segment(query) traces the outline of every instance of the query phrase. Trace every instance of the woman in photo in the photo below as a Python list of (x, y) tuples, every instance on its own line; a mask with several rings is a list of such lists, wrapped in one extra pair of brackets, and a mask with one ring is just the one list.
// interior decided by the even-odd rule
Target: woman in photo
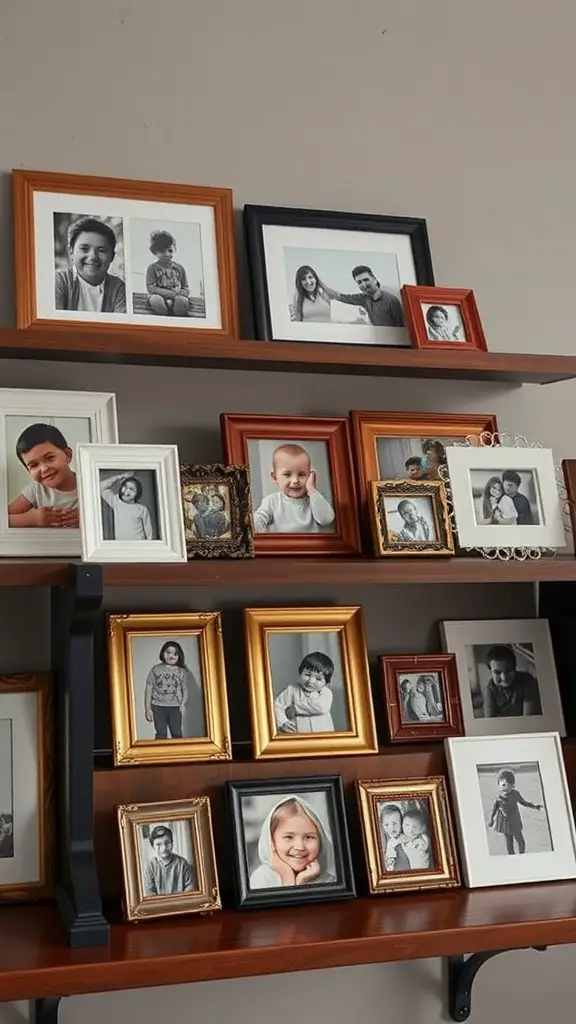
[(426, 319), (427, 331), (429, 340), (436, 341), (461, 341), (460, 335), (461, 331), (460, 325), (456, 325), (452, 331), (449, 330), (448, 323), (449, 318), (446, 309), (440, 306), (435, 305), (429, 307), (426, 313)]
[(283, 797), (271, 810), (264, 821), (258, 845), (259, 866), (250, 875), (250, 888), (255, 889), (307, 885), (311, 883), (324, 884), (337, 881), (332, 841), (322, 823), (310, 805), (300, 796), (291, 795)]
[(429, 439), (424, 441), (422, 446), (424, 455), (423, 464), (425, 479), (433, 480), (440, 479), (439, 472), (439, 467), (446, 465), (446, 457), (445, 448), (441, 441)]
[(298, 268), (295, 275), (295, 292), (292, 304), (290, 308), (290, 317), (292, 321), (326, 323), (331, 322), (331, 302), (321, 284), (317, 274), (311, 266), (303, 265)]
[(514, 503), (510, 497), (504, 493), (504, 487), (501, 478), (493, 475), (488, 481), (484, 490), (482, 505), (482, 521), (484, 525), (517, 525), (517, 513)]

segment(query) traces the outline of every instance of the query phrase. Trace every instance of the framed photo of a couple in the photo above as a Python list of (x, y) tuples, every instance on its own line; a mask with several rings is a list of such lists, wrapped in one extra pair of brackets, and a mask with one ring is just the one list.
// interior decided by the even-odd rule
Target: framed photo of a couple
[(257, 338), (272, 340), (402, 346), (410, 345), (401, 299), (402, 285), (434, 285), (434, 278), (426, 223), (424, 219), (249, 205), (244, 208), (244, 220), (250, 265)]
[(192, 335), (194, 330), (220, 338), (237, 338), (238, 328), (232, 194), (228, 189), (18, 170), (13, 173), (17, 326), (74, 329), (79, 325), (100, 332), (113, 325), (115, 329), (179, 330)]

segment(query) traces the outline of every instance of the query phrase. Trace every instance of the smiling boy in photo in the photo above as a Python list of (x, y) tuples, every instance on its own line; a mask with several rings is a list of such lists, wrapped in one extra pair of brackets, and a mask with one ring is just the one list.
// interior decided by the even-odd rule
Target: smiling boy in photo
[(25, 486), (19, 495), (9, 502), (8, 509), (9, 526), (17, 528), (36, 527), (56, 527), (79, 528), (76, 476), (70, 465), (73, 455), (72, 449), (59, 429), (49, 424), (35, 423), (26, 428), (19, 437), (16, 446), (16, 456), (31, 476), (32, 482)]
[(73, 221), (68, 228), (67, 248), (71, 266), (57, 271), (55, 281), (55, 308), (63, 310), (108, 313), (126, 313), (126, 296), (124, 280), (108, 272), (116, 253), (117, 240), (113, 228), (97, 218), (86, 216)]

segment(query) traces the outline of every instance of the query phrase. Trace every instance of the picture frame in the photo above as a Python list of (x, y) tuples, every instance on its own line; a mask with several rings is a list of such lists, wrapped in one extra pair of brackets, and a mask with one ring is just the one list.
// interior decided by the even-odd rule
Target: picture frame
[(230, 760), (232, 756), (220, 612), (185, 612), (177, 613), (108, 615), (107, 623), (114, 766), (188, 763), (213, 760)]
[[(116, 399), (112, 393), (0, 388), (0, 557), (79, 557), (81, 552), (81, 536), (78, 522), (77, 473), (76, 447), (78, 442), (87, 441), (112, 445), (118, 442)], [(30, 513), (40, 518), (45, 516), (47, 525), (30, 527)], [(58, 517), (62, 517), (63, 527), (58, 529), (51, 525)], [(68, 525), (76, 516), (76, 525)]]
[(367, 864), (369, 891), (373, 894), (454, 888), (460, 886), (460, 875), (445, 779), (439, 775), (425, 778), (404, 780), (359, 780), (356, 785), (360, 812), (364, 850)]
[(564, 718), (557, 677), (549, 624), (546, 619), (521, 619), (444, 621), (440, 625), (442, 649), (455, 655), (465, 736), (480, 736), (550, 731), (565, 735)]
[(185, 535), (188, 560), (203, 558), (254, 558), (254, 547), (251, 520), (250, 486), (247, 466), (226, 466), (222, 464), (199, 465), (181, 464), (180, 469)]
[(556, 732), (445, 739), (446, 753), (465, 881), (467, 888), (563, 880), (576, 877), (576, 833), (560, 738)]
[[(426, 220), (419, 218), (248, 205), (244, 209), (244, 229), (247, 243), (257, 338), (268, 340), (355, 344), (410, 345), (400, 298), (401, 285), (434, 285), (434, 279)], [(312, 284), (307, 288), (306, 271)]]
[(473, 290), (462, 288), (423, 287), (406, 284), (402, 290), (402, 298), (406, 322), (413, 347), (420, 349), (479, 351), (487, 351), (487, 345)]
[(83, 444), (77, 447), (79, 502), (83, 561), (90, 562), (180, 562), (187, 560), (184, 530), (178, 451), (176, 445), (138, 445), (134, 444), (104, 445)]
[(464, 734), (455, 656), (451, 654), (433, 654), (429, 655), (415, 655), (379, 656), (379, 662), (383, 680), (389, 743), (425, 742)]
[[(230, 781), (226, 785), (232, 824), (234, 847), (235, 898), (238, 910), (353, 898), (356, 894), (348, 834), (341, 777), (336, 775), (262, 780)], [(272, 847), (272, 839), (288, 820), (305, 845), (305, 853), (294, 856), (290, 849), (290, 839), (282, 837), (276, 840), (277, 857)], [(309, 880), (295, 881), (306, 870)], [(282, 878), (272, 865), (277, 864), (282, 873)]]
[[(498, 429), (496, 417), (490, 414), (439, 414), (407, 412), (354, 411), (350, 412), (353, 445), (362, 520), (367, 533), (370, 529), (370, 483), (376, 480), (410, 478), (409, 472), (419, 472), (431, 479), (439, 479), (438, 467), (446, 464), (445, 447), (453, 441), (496, 433)], [(405, 465), (413, 459), (420, 461), (420, 470), (415, 462), (413, 471)]]
[[(446, 452), (456, 533), (460, 546), (471, 548), (563, 548), (566, 541), (552, 449), (532, 447), (485, 446), (450, 446)], [(497, 502), (494, 508), (488, 503), (497, 501)]]
[(41, 900), (52, 896), (54, 880), (54, 851), (55, 833), (54, 810), (54, 680), (50, 674), (0, 675), (0, 902)]
[(380, 557), (397, 556), (454, 556), (455, 550), (445, 486), (441, 480), (380, 480), (371, 483), (371, 521), (375, 555)]
[[(249, 466), (255, 555), (323, 555), (346, 556), (361, 553), (355, 486), (348, 421), (343, 417), (317, 417), (228, 414), (221, 414), (221, 426), (225, 460), (232, 464), (245, 464)], [(285, 493), (293, 466), (297, 469), (295, 499)], [(312, 479), (316, 505), (308, 494), (307, 482)]]
[(124, 882), (124, 898), (123, 907), (126, 920), (132, 921), (195, 913), (210, 913), (222, 909), (212, 829), (210, 801), (207, 795), (191, 799), (141, 804), (119, 805), (117, 811)]
[(194, 343), (194, 331), (223, 340), (238, 339), (239, 329), (232, 193), (230, 189), (46, 172), (20, 169), (13, 171), (15, 239), (16, 313), (17, 328), (55, 329), (66, 332), (79, 329), (103, 332), (112, 325), (116, 331), (168, 331)]
[(378, 753), (378, 745), (371, 694), (370, 679), (362, 611), (358, 606), (300, 608), (251, 608), (243, 610), (253, 743), (254, 759), (297, 758)]
[(567, 459), (569, 460), (562, 460), (561, 466), (566, 490), (566, 497), (565, 510), (569, 516), (573, 539), (576, 538), (576, 460)]

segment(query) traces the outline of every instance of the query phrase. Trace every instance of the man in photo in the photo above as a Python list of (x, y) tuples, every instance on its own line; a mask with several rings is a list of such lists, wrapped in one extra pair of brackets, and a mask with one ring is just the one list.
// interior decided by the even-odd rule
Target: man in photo
[(330, 300), (337, 300), (344, 303), (363, 307), (372, 325), (388, 327), (404, 327), (404, 318), (401, 303), (396, 297), (382, 288), (371, 267), (364, 265), (357, 265), (352, 271), (352, 276), (361, 292), (349, 294), (338, 292), (319, 282), (322, 289)]
[(535, 525), (531, 506), (527, 497), (519, 491), (521, 483), (521, 477), (515, 470), (505, 470), (502, 475), (502, 480), (505, 494), (511, 498), (517, 513), (517, 525)]
[(392, 542), (407, 542), (405, 543), (428, 541), (430, 540), (430, 526), (419, 512), (414, 502), (408, 499), (404, 499), (398, 503), (397, 511), (403, 521), (403, 525), (401, 530), (397, 532), (391, 532), (391, 538)]
[(154, 853), (154, 859), (145, 867), (144, 878), (144, 888), (146, 896), (162, 896), (195, 891), (196, 885), (193, 868), (185, 858), (173, 852), (173, 833), (166, 825), (156, 825), (150, 832), (149, 841)]
[(124, 281), (109, 272), (109, 268), (115, 256), (117, 240), (113, 228), (97, 218), (86, 216), (73, 221), (68, 228), (67, 248), (71, 266), (57, 271), (55, 281), (55, 309), (103, 313), (126, 313), (126, 295)]
[(489, 649), (486, 655), (486, 662), (490, 675), (484, 698), (484, 717), (516, 717), (542, 714), (542, 710), (537, 679), (531, 673), (518, 670), (516, 666), (516, 655), (511, 645), (495, 645)]

